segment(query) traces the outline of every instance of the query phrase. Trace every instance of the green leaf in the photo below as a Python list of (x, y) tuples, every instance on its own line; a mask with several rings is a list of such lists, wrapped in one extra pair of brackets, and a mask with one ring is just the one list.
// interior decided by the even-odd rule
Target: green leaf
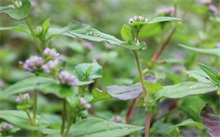
[(142, 27), (139, 33), (139, 36), (142, 37), (148, 37), (153, 36), (160, 33), (161, 31), (161, 27), (159, 23), (156, 23), (152, 24), (147, 24)]
[(190, 76), (188, 77), (193, 77), (194, 78), (199, 82), (208, 83), (212, 83), (212, 81), (210, 81), (209, 77), (204, 71), (200, 69), (198, 69), (194, 70), (186, 71), (186, 73)]
[[(29, 130), (37, 130), (42, 129), (48, 126), (48, 124), (46, 120), (46, 119), (43, 118), (39, 116), (37, 116), (38, 125), (34, 126), (30, 124), (28, 117), (26, 113), (27, 112), (22, 111), (12, 110), (1, 110), (0, 113), (0, 118), (5, 120), (9, 122), (18, 127)], [(32, 114), (31, 115), (32, 117)]]
[(85, 119), (78, 122), (74, 125), (72, 126), (68, 135), (70, 137), (115, 137), (124, 136), (136, 131), (143, 129), (143, 127), (131, 125), (126, 124), (122, 124), (108, 121), (102, 119), (92, 118), (88, 118), (90, 119)]
[(131, 27), (127, 25), (123, 25), (123, 26), (120, 33), (121, 33), (121, 36), (126, 43), (132, 43), (133, 39), (132, 31)]
[(158, 99), (162, 97), (173, 98), (181, 98), (186, 96), (193, 95), (202, 94), (214, 91), (218, 89), (218, 87), (214, 85), (209, 83), (205, 83), (197, 82), (187, 81), (182, 83), (170, 86), (165, 86), (164, 89), (163, 89), (159, 91), (155, 94), (155, 98)]
[(30, 34), (30, 32), (27, 26), (23, 24), (21, 24), (16, 26), (10, 27), (0, 27), (0, 31), (9, 30), (13, 30), (26, 33), (26, 34)]
[(97, 78), (101, 78), (102, 76), (102, 66), (101, 66), (96, 62), (92, 62), (94, 63), (86, 63), (78, 64), (75, 68), (75, 72), (79, 80), (83, 81), (88, 80), (92, 80)]
[(204, 127), (202, 123), (196, 122), (191, 119), (186, 119), (188, 120), (185, 120), (180, 123), (174, 126), (177, 126), (175, 127), (186, 126), (191, 126), (196, 127), (200, 129), (204, 129)]
[(71, 37), (76, 38), (76, 37), (92, 41), (99, 42), (104, 42), (104, 41), (109, 43), (113, 45), (119, 45), (123, 43), (122, 41), (118, 39), (111, 35), (103, 33), (95, 29), (91, 28), (82, 28), (84, 29), (79, 29), (70, 31), (66, 33), (66, 35)]
[(209, 76), (214, 83), (220, 86), (220, 76), (218, 76), (218, 74), (210, 67), (200, 63), (198, 64), (201, 69)]
[(153, 19), (147, 22), (147, 23), (152, 24), (150, 23), (155, 23), (167, 21), (181, 21), (182, 19), (175, 17), (157, 17)]
[(117, 98), (121, 100), (127, 100), (136, 98), (141, 95), (141, 94), (143, 91), (141, 84), (142, 83), (138, 83), (128, 86), (117, 86), (115, 85), (106, 87), (107, 92), (113, 97)]
[[(22, 93), (28, 91), (28, 92), (32, 92), (35, 90), (41, 91), (41, 92), (45, 93), (49, 93), (57, 95), (59, 97), (64, 98), (69, 96), (73, 94), (74, 90), (74, 89), (70, 87), (66, 87), (65, 85), (61, 85), (59, 82), (54, 80), (50, 78), (41, 77), (37, 76), (33, 77), (27, 78), (16, 83), (8, 87), (0, 92), (0, 96), (2, 97), (6, 97), (9, 96), (13, 94)], [(94, 81), (90, 81), (80, 82), (79, 80), (78, 84), (79, 86), (86, 85), (87, 85), (93, 82)]]
[(145, 42), (142, 42), (138, 45), (126, 43), (119, 45), (118, 46), (128, 49), (133, 50), (143, 50), (147, 48), (147, 46)]
[(108, 99), (112, 97), (108, 94), (108, 92), (100, 90), (96, 88), (92, 90), (93, 100), (89, 103), (93, 103), (98, 101)]
[(151, 95), (153, 95), (157, 92), (163, 89), (163, 86), (160, 85), (156, 83), (153, 83), (145, 81), (144, 84), (147, 88), (149, 91)]
[(220, 48), (205, 48), (207, 49), (203, 48), (196, 48), (188, 46), (181, 44), (177, 44), (180, 46), (189, 50), (204, 54), (212, 55), (216, 55), (216, 56), (220, 57)]
[(4, 12), (6, 13), (12, 18), (16, 20), (20, 20), (26, 18), (28, 16), (31, 11), (31, 5), (29, 0), (23, 0), (22, 5), (22, 6), (17, 9), (12, 5), (5, 6), (1, 6), (0, 9), (0, 13)]

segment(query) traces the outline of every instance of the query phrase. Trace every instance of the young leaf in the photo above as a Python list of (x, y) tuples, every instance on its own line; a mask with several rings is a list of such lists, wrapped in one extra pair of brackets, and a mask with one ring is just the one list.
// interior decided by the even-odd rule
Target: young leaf
[(145, 81), (144, 84), (147, 88), (149, 91), (151, 95), (153, 95), (157, 92), (163, 89), (164, 88), (160, 85), (156, 83), (148, 82)]
[(123, 26), (120, 33), (121, 33), (121, 36), (126, 43), (131, 43), (133, 40), (132, 30), (130, 26), (126, 25), (123, 25)]
[(94, 118), (88, 118), (90, 119), (85, 119), (78, 122), (72, 126), (68, 135), (70, 137), (115, 137), (124, 136), (129, 134), (135, 131), (141, 130), (143, 127), (131, 125), (118, 123), (107, 121), (102, 119)]
[(48, 124), (46, 120), (46, 119), (43, 118), (39, 116), (37, 116), (38, 125), (34, 126), (30, 124), (27, 114), (23, 111), (13, 110), (1, 110), (0, 113), (0, 118), (5, 120), (9, 122), (18, 127), (29, 130), (37, 130), (42, 129), (48, 126)]
[(219, 116), (215, 114), (213, 110), (209, 104), (206, 104), (206, 105), (202, 110), (200, 115), (202, 119), (204, 125), (207, 131), (211, 136), (212, 137), (219, 137), (220, 133), (220, 118)]
[(102, 67), (96, 62), (92, 62), (94, 63), (86, 63), (78, 64), (75, 68), (75, 72), (79, 80), (83, 81), (88, 80), (92, 80), (97, 78), (101, 78), (102, 76)]
[(218, 74), (210, 67), (200, 63), (198, 64), (201, 69), (210, 77), (215, 84), (219, 84), (220, 86), (220, 76), (218, 76)]
[(117, 86), (115, 85), (106, 87), (107, 92), (113, 97), (117, 98), (121, 100), (125, 100), (134, 99), (141, 95), (141, 94), (143, 91), (141, 84), (142, 83), (138, 83), (128, 86)]
[(108, 99), (112, 97), (105, 91), (102, 91), (96, 88), (92, 90), (93, 100), (89, 103), (93, 103), (98, 101)]
[(216, 55), (216, 56), (220, 57), (220, 48), (211, 48), (207, 49), (206, 47), (206, 49), (202, 48), (196, 48), (188, 46), (181, 44), (177, 44), (180, 46), (186, 49), (196, 52), (204, 54), (212, 55)]
[(165, 86), (164, 89), (163, 89), (159, 91), (155, 94), (155, 98), (158, 99), (162, 97), (175, 98), (181, 98), (186, 96), (193, 95), (202, 94), (210, 92), (217, 90), (218, 90), (218, 87), (212, 84), (208, 83), (204, 83), (189, 81), (170, 86)]
[(153, 19), (147, 22), (147, 23), (152, 24), (150, 23), (155, 23), (167, 21), (181, 21), (182, 19), (175, 17), (157, 17)]
[(0, 7), (0, 13), (4, 12), (6, 13), (12, 18), (16, 20), (20, 20), (26, 18), (29, 14), (31, 11), (31, 5), (29, 0), (23, 0), (22, 3), (22, 5), (20, 7), (16, 8), (15, 9), (14, 5), (12, 5), (4, 6)]

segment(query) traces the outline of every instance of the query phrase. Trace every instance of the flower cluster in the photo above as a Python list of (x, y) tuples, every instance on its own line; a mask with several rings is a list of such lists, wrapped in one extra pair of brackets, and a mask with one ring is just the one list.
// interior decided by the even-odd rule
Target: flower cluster
[(59, 56), (60, 54), (54, 49), (46, 48), (43, 52), (43, 54), (47, 57), (51, 57), (55, 58)]
[(75, 75), (71, 75), (69, 72), (65, 71), (61, 71), (58, 75), (58, 78), (62, 84), (70, 86), (76, 86), (78, 84), (78, 80), (76, 76)]
[(1, 131), (2, 135), (7, 135), (12, 129), (13, 127), (14, 126), (8, 123), (4, 122), (0, 124), (0, 133)]
[(44, 61), (42, 57), (37, 56), (33, 56), (31, 57), (27, 60), (25, 62), (23, 68), (24, 66), (24, 69), (30, 72), (33, 72), (40, 68), (41, 68), (41, 67), (44, 63)]
[(148, 20), (149, 19), (141, 16), (135, 16), (132, 18), (130, 18), (128, 22), (130, 25), (134, 22), (147, 22)]
[(59, 64), (59, 62), (56, 58), (56, 60), (51, 60), (47, 62), (47, 63), (42, 66), (42, 68), (46, 73), (50, 73), (55, 70), (56, 70), (56, 69)]
[(86, 109), (87, 109), (91, 108), (91, 104), (87, 103), (85, 99), (81, 97), (79, 100), (81, 105)]
[(29, 95), (30, 94), (25, 93), (27, 94), (22, 95), (21, 93), (20, 95), (16, 97), (16, 102), (20, 104), (21, 103), (28, 102), (30, 98)]

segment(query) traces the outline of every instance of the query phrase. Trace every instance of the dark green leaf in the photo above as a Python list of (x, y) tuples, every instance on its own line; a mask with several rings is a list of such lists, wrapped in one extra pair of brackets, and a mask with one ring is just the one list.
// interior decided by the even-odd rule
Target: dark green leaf
[(133, 40), (132, 30), (130, 26), (126, 25), (123, 25), (123, 26), (120, 33), (121, 33), (121, 36), (126, 43), (131, 43)]
[[(1, 110), (0, 113), (0, 118), (5, 120), (9, 122), (18, 127), (29, 130), (37, 130), (42, 129), (48, 126), (48, 124), (46, 120), (46, 119), (43, 118), (39, 116), (37, 116), (38, 125), (34, 126), (30, 124), (27, 114), (23, 111), (11, 110)], [(32, 114), (31, 115), (32, 117)]]
[(94, 103), (94, 102), (107, 99), (111, 98), (111, 97), (106, 91), (102, 91), (96, 88), (97, 89), (93, 89), (92, 91), (93, 99), (90, 103)]
[(117, 86), (115, 85), (106, 87), (107, 92), (113, 97), (117, 98), (121, 100), (125, 100), (134, 99), (141, 95), (141, 94), (143, 91), (141, 84), (142, 83), (138, 83), (128, 86)]
[(75, 68), (75, 72), (79, 80), (83, 81), (88, 80), (92, 80), (97, 78), (101, 78), (102, 76), (102, 67), (96, 62), (92, 62), (94, 63), (86, 63), (78, 64)]
[(26, 18), (29, 14), (31, 11), (31, 5), (29, 0), (23, 0), (22, 2), (22, 6), (17, 9), (12, 5), (4, 6), (0, 7), (0, 13), (4, 12), (6, 13), (12, 18), (16, 20), (20, 20)]
[(204, 54), (212, 55), (216, 55), (216, 56), (220, 57), (220, 48), (211, 48), (207, 49), (206, 47), (206, 49), (202, 48), (196, 48), (188, 46), (181, 44), (177, 44), (180, 46), (189, 50)]
[(188, 81), (189, 82), (185, 82), (178, 84), (170, 86), (165, 86), (164, 89), (163, 89), (159, 91), (155, 94), (155, 98), (158, 99), (162, 97), (175, 98), (181, 98), (186, 96), (193, 95), (202, 94), (214, 91), (218, 89), (218, 87), (212, 84), (208, 83), (204, 83)]
[(167, 21), (181, 21), (182, 19), (175, 17), (157, 17), (153, 19), (147, 22), (147, 23), (151, 24), (152, 23), (162, 22)]

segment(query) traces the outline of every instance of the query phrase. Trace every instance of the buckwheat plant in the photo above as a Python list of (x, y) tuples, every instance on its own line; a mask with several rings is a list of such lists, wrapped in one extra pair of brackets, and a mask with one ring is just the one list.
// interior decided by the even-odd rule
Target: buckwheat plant
[[(142, 36), (148, 35), (152, 25), (161, 29), (161, 31), (167, 31), (166, 25), (171, 26), (171, 30), (165, 34), (167, 36), (159, 41), (159, 45), (151, 60), (153, 65), (158, 59), (167, 46), (175, 32), (179, 27), (189, 11), (193, 1), (190, 5), (183, 13), (182, 17), (177, 17), (177, 5), (175, 0), (173, 8), (158, 10), (155, 18), (138, 15), (130, 18), (127, 23), (123, 25), (120, 32), (122, 40), (78, 22), (74, 22), (62, 28), (58, 27), (54, 28), (50, 26), (50, 19), (46, 19), (40, 26), (35, 27), (29, 17), (31, 10), (31, 2), (28, 0), (11, 0), (8, 6), (0, 6), (0, 13), (4, 12), (15, 20), (21, 20), (24, 22), (16, 26), (1, 27), (0, 30), (13, 30), (21, 32), (31, 37), (37, 50), (26, 59), (20, 61), (20, 69), (25, 72), (29, 76), (21, 80), (0, 90), (0, 97), (6, 100), (13, 98), (17, 106), (17, 110), (0, 110), (0, 119), (11, 123), (12, 125), (6, 123), (0, 124), (0, 129), (1, 135), (9, 135), (13, 127), (24, 132), (29, 136), (88, 137), (110, 137), (142, 135), (146, 137), (159, 135), (158, 133), (168, 136), (181, 136), (179, 129), (180, 126), (192, 126), (199, 127), (202, 131), (206, 128), (208, 133), (214, 137), (220, 134), (217, 130), (219, 119), (212, 109), (210, 105), (203, 107), (198, 117), (201, 118), (203, 123), (187, 119), (176, 125), (163, 124), (160, 119), (170, 119), (165, 115), (157, 119), (157, 111), (164, 108), (160, 107), (164, 102), (165, 98), (177, 99), (192, 95), (197, 95), (216, 91), (220, 92), (220, 73), (208, 66), (201, 63), (198, 64), (200, 71), (191, 70), (187, 72), (194, 80), (181, 82), (175, 85), (163, 86), (160, 79), (158, 79), (155, 70), (149, 65), (143, 69), (140, 61), (142, 52), (148, 50), (147, 45)], [(88, 63), (80, 63), (74, 66), (67, 64), (72, 61), (68, 59), (68, 55), (64, 55), (60, 49), (54, 47), (52, 40), (60, 36), (66, 37), (81, 41), (88, 50), (92, 50), (96, 48), (94, 45), (90, 45), (87, 41), (101, 43), (108, 48), (117, 47), (124, 48), (133, 54), (136, 65), (137, 75), (129, 85), (111, 85), (101, 89), (92, 86), (95, 80), (102, 77), (102, 67), (95, 61)], [(134, 100), (124, 116), (120, 114), (110, 117), (98, 116), (98, 110), (95, 110), (94, 103), (111, 98), (116, 98), (122, 101)], [(45, 96), (46, 100), (50, 102), (46, 95), (52, 95), (51, 99), (55, 98), (57, 107), (55, 112), (44, 114), (39, 111), (39, 96)], [(143, 125), (130, 125), (131, 121), (138, 103), (144, 112)], [(195, 52), (207, 54), (211, 53), (219, 57), (218, 49), (210, 50), (194, 48), (181, 44), (179, 46)], [(208, 2), (208, 9), (212, 15), (216, 15), (217, 9)], [(217, 119), (217, 124), (210, 127), (210, 123), (213, 119)], [(52, 103), (45, 104), (45, 109), (50, 108)], [(149, 49), (153, 46), (149, 44)], [(176, 105), (175, 100), (172, 105)], [(100, 54), (98, 58), (101, 59)]]

